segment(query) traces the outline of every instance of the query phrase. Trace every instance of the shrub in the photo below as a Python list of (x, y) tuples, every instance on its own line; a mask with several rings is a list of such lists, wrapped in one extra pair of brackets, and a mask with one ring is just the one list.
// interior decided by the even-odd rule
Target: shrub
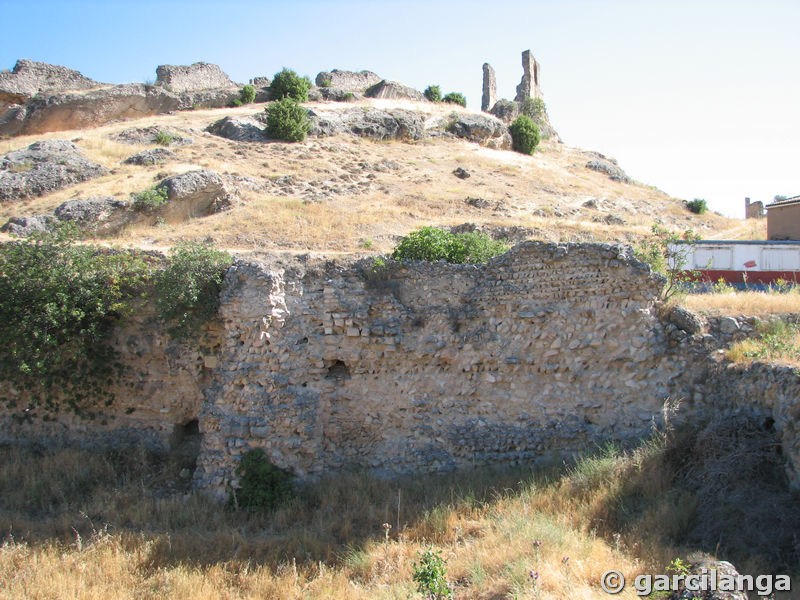
[(240, 102), (243, 104), (248, 104), (254, 102), (256, 94), (255, 86), (248, 84), (243, 86), (240, 92)]
[(707, 210), (707, 203), (705, 199), (696, 198), (691, 201), (687, 202), (687, 207), (692, 213), (699, 214), (704, 214)]
[(311, 87), (311, 83), (307, 78), (299, 77), (295, 71), (284, 68), (279, 73), (275, 74), (270, 86), (271, 97), (274, 101), (286, 98), (291, 98), (299, 102), (304, 102), (308, 101), (308, 91)]
[(259, 448), (248, 451), (243, 455), (236, 471), (239, 481), (239, 487), (232, 490), (230, 503), (241, 508), (256, 511), (268, 510), (276, 507), (292, 497), (294, 492), (293, 477), (290, 471), (282, 469), (271, 464), (263, 450)]
[(219, 304), (219, 294), (226, 270), (232, 263), (231, 255), (208, 244), (197, 242), (182, 242), (175, 247), (167, 267), (156, 276), (155, 283), (156, 302), (159, 316), (163, 321), (171, 324), (170, 333), (178, 339), (185, 339), (216, 314)]
[(342, 97), (342, 101), (348, 102), (353, 101), (356, 99), (355, 94), (351, 92), (346, 92)]
[(417, 555), (420, 559), (419, 563), (413, 563), (413, 580), (417, 585), (417, 591), (426, 598), (432, 600), (442, 600), (452, 597), (452, 590), (449, 586), (446, 579), (446, 562), (441, 556), (441, 552), (430, 549), (418, 552)]
[(438, 85), (430, 85), (425, 89), (424, 94), (425, 98), (434, 103), (438, 103), (442, 101), (442, 96), (440, 88)]
[(687, 230), (680, 234), (667, 229), (655, 223), (652, 227), (653, 235), (649, 238), (641, 241), (634, 249), (634, 256), (638, 259), (649, 264), (653, 271), (662, 275), (666, 278), (666, 283), (662, 291), (662, 299), (666, 301), (682, 291), (686, 284), (698, 279), (699, 273), (693, 269), (687, 270), (688, 262), (688, 255), (692, 248), (689, 244), (698, 240), (699, 236), (691, 230)]
[(154, 187), (135, 194), (133, 198), (133, 209), (137, 211), (144, 212), (153, 210), (165, 204), (168, 200), (167, 192), (166, 188)]
[(321, 83), (320, 82), (320, 87), (323, 87), (328, 88), (332, 86), (332, 82), (330, 77), (326, 77), (328, 78), (323, 79)]
[(535, 120), (542, 117), (546, 112), (546, 107), (542, 98), (529, 98), (524, 99), (521, 106), (521, 113)]
[(303, 141), (311, 128), (306, 109), (301, 106), (295, 99), (288, 97), (271, 103), (265, 110), (267, 114), (267, 122), (266, 131), (269, 137), (276, 139), (280, 139), (291, 142)]
[(491, 240), (488, 235), (482, 232), (476, 232), (464, 233), (456, 235), (437, 228), (428, 226), (403, 237), (390, 258), (397, 260), (423, 260), (433, 262), (441, 260), (458, 264), (476, 264), (484, 262), (495, 256), (504, 253), (508, 247), (502, 242)]
[(233, 107), (241, 107), (243, 104), (242, 100), (238, 98), (236, 98), (231, 101), (230, 106)]
[(509, 129), (512, 139), (512, 146), (515, 151), (522, 153), (529, 154), (533, 153), (540, 140), (540, 136), (539, 129), (531, 118), (526, 115), (520, 115), (511, 125)]
[(169, 133), (165, 131), (159, 131), (155, 138), (155, 142), (160, 145), (165, 146), (169, 146), (173, 140), (173, 136)]
[(0, 244), (0, 379), (10, 383), (17, 392), (25, 393), (26, 404), (18, 407), (19, 397), (5, 397), (2, 401), (28, 419), (68, 409), (79, 415), (93, 417), (98, 406), (95, 401), (109, 405), (113, 402), (112, 385), (123, 371), (107, 336), (117, 320), (128, 313), (149, 273), (147, 263), (134, 253), (126, 251), (111, 252), (86, 245), (75, 244), (78, 229), (72, 224), (62, 224), (52, 232), (32, 234), (28, 239)]
[(467, 103), (466, 99), (464, 95), (458, 92), (450, 92), (442, 98), (443, 102), (456, 104), (466, 107)]

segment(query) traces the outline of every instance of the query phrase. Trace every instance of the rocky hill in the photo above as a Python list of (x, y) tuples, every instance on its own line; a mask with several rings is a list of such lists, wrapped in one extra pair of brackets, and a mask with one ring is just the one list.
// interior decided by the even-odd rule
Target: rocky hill
[[(739, 223), (714, 214), (694, 215), (678, 200), (628, 177), (614, 159), (563, 144), (547, 120), (542, 130), (551, 134), (531, 157), (511, 151), (507, 120), (519, 113), (519, 102), (495, 101), (492, 114), (425, 100), (421, 93), (367, 71), (353, 73), (336, 70), (320, 72), (307, 104), (313, 127), (307, 140), (297, 143), (269, 140), (264, 132), (264, 114), (270, 79), (255, 77), (256, 103), (230, 108), (240, 89), (216, 65), (159, 66), (156, 85), (134, 84), (104, 86), (66, 68), (20, 60), (13, 73), (0, 75), (0, 96), (13, 103), (0, 118), (0, 154), (0, 221), (6, 234), (24, 235), (62, 220), (76, 220), (91, 238), (144, 247), (167, 246), (182, 238), (206, 239), (236, 251), (277, 250), (328, 252), (378, 252), (390, 250), (401, 236), (418, 227), (431, 224), (465, 230), (477, 228), (513, 242), (524, 240), (633, 242), (647, 234), (655, 221), (673, 229), (693, 229), (705, 237), (734, 236)], [(135, 201), (136, 194), (152, 189), (169, 191), (166, 206), (144, 210)]]

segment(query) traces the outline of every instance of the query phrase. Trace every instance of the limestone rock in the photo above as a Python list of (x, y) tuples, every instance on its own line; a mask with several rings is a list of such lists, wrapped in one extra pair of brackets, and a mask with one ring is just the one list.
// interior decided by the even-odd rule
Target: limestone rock
[(390, 99), (402, 99), (418, 101), (425, 101), (424, 95), (418, 91), (402, 84), (394, 81), (383, 80), (371, 86), (364, 92), (365, 97), (371, 98)]
[(12, 104), (22, 104), (32, 97), (41, 92), (57, 92), (71, 90), (83, 90), (98, 87), (103, 85), (84, 76), (78, 71), (61, 66), (24, 59), (19, 59), (10, 73), (0, 73), (0, 106)]
[(221, 177), (215, 172), (208, 170), (199, 170), (172, 176), (164, 180), (155, 187), (166, 191), (168, 202), (158, 210), (159, 216), (169, 221), (180, 221), (192, 218), (204, 216), (225, 210), (230, 207), (231, 195)]
[(172, 130), (155, 126), (150, 127), (125, 129), (108, 137), (113, 140), (122, 143), (136, 145), (156, 144), (158, 139), (161, 134), (166, 134), (170, 139), (168, 146), (182, 146), (192, 144), (193, 138), (184, 137)]
[(42, 232), (49, 231), (57, 220), (51, 215), (37, 215), (31, 216), (12, 217), (0, 228), (0, 232), (2, 232), (21, 237), (26, 237), (35, 232)]
[(681, 330), (691, 335), (697, 334), (703, 330), (703, 322), (699, 316), (692, 312), (680, 306), (675, 305), (671, 310), (668, 317), (669, 321)]
[(230, 107), (235, 99), (240, 99), (240, 88), (237, 87), (229, 88), (207, 89), (184, 92), (179, 95), (179, 110), (218, 108)]
[(496, 78), (494, 69), (487, 63), (483, 63), (483, 83), (481, 109), (484, 112), (488, 112), (495, 104), (497, 100), (496, 93)]
[(104, 175), (108, 172), (106, 168), (87, 159), (73, 143), (65, 140), (52, 139), (35, 142), (26, 148), (11, 152), (0, 158), (0, 203), (30, 197), (40, 196), (73, 184)]
[(271, 86), (271, 79), (265, 76), (259, 76), (250, 79), (249, 83), (257, 88), (261, 87), (262, 88)]
[(122, 161), (125, 164), (145, 166), (160, 164), (162, 164), (170, 159), (176, 158), (175, 153), (165, 148), (156, 148), (152, 149), (148, 149), (135, 154)]
[(221, 137), (237, 141), (245, 141), (249, 142), (264, 141), (268, 139), (264, 131), (264, 125), (254, 118), (242, 117), (225, 117), (207, 126), (206, 131)]
[(611, 179), (623, 183), (631, 183), (631, 179), (626, 174), (619, 166), (616, 160), (608, 158), (601, 154), (597, 153), (591, 153), (595, 158), (586, 164), (586, 168), (606, 174)]
[(370, 87), (382, 81), (382, 78), (373, 72), (364, 70), (359, 72), (346, 71), (334, 69), (331, 72), (325, 71), (318, 73), (315, 79), (316, 85), (322, 88), (325, 87), (337, 88), (347, 92), (356, 92), (363, 93)]
[(327, 87), (323, 87), (318, 89), (323, 100), (342, 102), (345, 101), (354, 101), (359, 99), (362, 97), (360, 94), (352, 92), (342, 88)]
[(453, 131), (456, 136), (489, 147), (497, 149), (510, 149), (512, 140), (505, 123), (496, 118), (488, 115), (464, 113), (460, 115), (458, 119), (452, 126)]
[(164, 87), (175, 93), (191, 92), (219, 88), (234, 87), (235, 83), (231, 81), (218, 65), (203, 62), (199, 62), (187, 66), (161, 65), (156, 68), (157, 77), (155, 85)]
[(512, 123), (520, 114), (520, 106), (517, 102), (501, 99), (494, 104), (488, 112), (489, 112), (504, 122), (508, 124)]
[(466, 179), (470, 177), (471, 173), (465, 169), (461, 167), (457, 167), (453, 172), (453, 174), (457, 177), (461, 179)]
[(105, 234), (112, 234), (119, 231), (136, 220), (136, 215), (131, 210), (128, 202), (111, 197), (92, 197), (85, 199), (77, 199), (64, 202), (55, 209), (54, 214), (59, 221), (70, 221), (76, 223), (82, 230)]
[[(694, 575), (708, 575), (709, 585), (711, 581), (721, 582), (723, 577), (735, 579), (740, 575), (734, 565), (729, 562), (718, 560), (699, 554), (695, 554), (688, 557), (690, 565), (690, 573)], [(750, 600), (746, 591), (696, 590), (683, 589), (685, 590), (674, 590), (668, 596), (666, 600)], [(698, 580), (697, 584), (702, 585), (702, 580)], [(711, 573), (716, 570), (716, 577)]]
[(399, 109), (386, 110), (374, 109), (364, 110), (357, 108), (341, 111), (319, 112), (311, 112), (311, 135), (323, 136), (347, 133), (376, 140), (401, 139), (421, 139), (424, 135), (424, 120), (422, 116), (415, 112)]

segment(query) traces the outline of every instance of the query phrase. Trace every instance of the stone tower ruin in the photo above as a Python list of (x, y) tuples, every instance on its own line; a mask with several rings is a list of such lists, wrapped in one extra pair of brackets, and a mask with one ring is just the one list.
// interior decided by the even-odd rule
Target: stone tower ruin
[(482, 112), (488, 112), (495, 104), (497, 100), (496, 91), (496, 81), (495, 72), (489, 63), (483, 63), (483, 89), (481, 107)]
[[(540, 66), (533, 56), (530, 50), (522, 51), (523, 76), (517, 87), (515, 101), (521, 103), (527, 98), (542, 98), (543, 95), (539, 86), (540, 76)], [(495, 70), (487, 63), (483, 63), (483, 89), (481, 110), (490, 113), (497, 100)]]

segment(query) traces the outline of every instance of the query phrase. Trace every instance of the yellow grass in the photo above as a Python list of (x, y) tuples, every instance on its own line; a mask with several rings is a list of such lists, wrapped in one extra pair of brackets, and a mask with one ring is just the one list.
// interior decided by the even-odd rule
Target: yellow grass
[(683, 298), (683, 304), (690, 310), (715, 315), (729, 315), (733, 316), (744, 315), (767, 317), (774, 315), (783, 315), (791, 313), (800, 313), (800, 290), (796, 290), (786, 293), (751, 291), (731, 291), (723, 293), (689, 294)]

